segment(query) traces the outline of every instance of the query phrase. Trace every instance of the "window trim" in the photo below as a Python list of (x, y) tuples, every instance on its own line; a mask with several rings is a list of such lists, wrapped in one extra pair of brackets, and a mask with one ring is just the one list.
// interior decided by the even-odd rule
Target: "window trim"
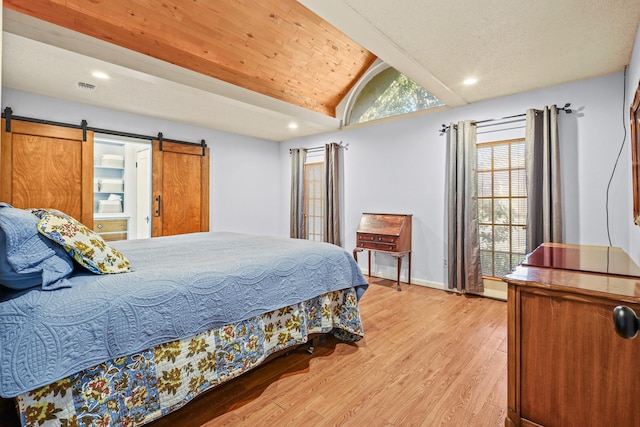
[(361, 125), (365, 123), (350, 124), (350, 122), (352, 109), (358, 97), (367, 84), (376, 76), (380, 73), (389, 68), (391, 68), (390, 65), (377, 58), (376, 60), (351, 89), (340, 104), (336, 108), (336, 117), (341, 117), (341, 127)]
[[(394, 115), (360, 123), (350, 123), (352, 109), (361, 92), (370, 81), (380, 73), (391, 67), (391, 66), (378, 58), (347, 93), (340, 103), (336, 107), (336, 118), (340, 119), (340, 129), (349, 128), (355, 128), (399, 120), (415, 117), (447, 110), (451, 108), (442, 98), (438, 97), (443, 103), (443, 105), (415, 111), (407, 113)], [(397, 71), (411, 79), (408, 75), (397, 69)], [(437, 97), (434, 93), (423, 87), (428, 92)]]

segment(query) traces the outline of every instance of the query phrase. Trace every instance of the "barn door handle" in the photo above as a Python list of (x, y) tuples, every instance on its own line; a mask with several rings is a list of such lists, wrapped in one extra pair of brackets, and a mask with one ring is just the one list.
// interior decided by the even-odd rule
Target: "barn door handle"
[(159, 194), (155, 199), (157, 203), (157, 208), (155, 212), (157, 217), (161, 215), (161, 197)]
[(614, 324), (616, 332), (622, 337), (627, 339), (631, 339), (635, 338), (640, 327), (640, 322), (633, 309), (626, 306), (618, 306), (614, 309), (613, 314)]

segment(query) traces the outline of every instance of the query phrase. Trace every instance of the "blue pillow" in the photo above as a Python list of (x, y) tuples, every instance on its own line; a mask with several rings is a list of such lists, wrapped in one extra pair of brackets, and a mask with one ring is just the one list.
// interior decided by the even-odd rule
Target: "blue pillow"
[[(23, 273), (16, 273), (7, 260), (7, 250), (0, 250), (0, 284), (6, 287), (18, 290), (30, 288), (42, 284), (42, 275), (40, 271), (36, 271)], [(4, 232), (0, 227), (0, 248), (6, 248), (6, 237)]]
[(38, 217), (31, 213), (21, 209), (14, 208), (5, 203), (0, 203), (0, 285), (13, 289), (21, 290), (39, 286), (46, 290), (51, 290), (70, 285), (65, 279), (73, 272), (73, 262), (63, 248), (43, 236), (37, 231)]

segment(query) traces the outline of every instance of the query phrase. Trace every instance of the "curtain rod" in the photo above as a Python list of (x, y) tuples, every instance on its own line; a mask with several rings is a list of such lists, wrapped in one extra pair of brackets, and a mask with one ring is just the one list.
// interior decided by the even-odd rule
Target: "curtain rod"
[[(306, 148), (305, 150), (308, 152), (313, 152), (325, 150), (323, 149), (326, 147), (322, 146), (318, 146), (316, 147)], [(349, 143), (344, 144), (341, 140), (338, 144), (339, 148), (343, 148), (346, 150), (348, 150)], [(293, 149), (290, 148), (289, 151), (291, 155), (291, 153)]]
[[(510, 119), (521, 118), (526, 116), (526, 112), (521, 114), (513, 115), (500, 118), (486, 119), (487, 120), (476, 121), (475, 124), (479, 124), (505, 120)], [(568, 114), (570, 114), (574, 111), (570, 107), (571, 103), (566, 103), (563, 107), (557, 109), (560, 111), (564, 111)], [(450, 126), (443, 124), (442, 123), (442, 127), (439, 132), (441, 136), (444, 135)], [(490, 125), (484, 125), (487, 126), (492, 126)]]
[[(11, 125), (11, 120), (18, 120), (33, 123), (43, 124), (78, 129), (87, 130), (99, 133), (132, 138), (154, 140), (159, 138), (159, 135), (151, 136), (124, 132), (98, 128), (87, 126), (86, 120), (83, 120), (81, 125), (51, 121), (47, 120), (13, 115), (12, 109), (10, 107), (6, 107), (2, 112), (1, 117), (6, 119), (6, 131), (10, 133)], [(187, 145), (195, 145), (202, 146), (204, 139), (199, 143), (164, 138), (162, 141)], [(204, 147), (207, 147), (206, 143), (204, 143)]]

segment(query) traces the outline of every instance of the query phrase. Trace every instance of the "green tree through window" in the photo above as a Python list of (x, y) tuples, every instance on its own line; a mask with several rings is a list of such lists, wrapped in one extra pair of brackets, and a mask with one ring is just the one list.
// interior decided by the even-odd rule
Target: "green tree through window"
[(350, 124), (361, 123), (392, 116), (409, 113), (444, 105), (442, 101), (407, 77), (393, 68), (387, 68), (371, 79), (360, 92), (351, 110)]

